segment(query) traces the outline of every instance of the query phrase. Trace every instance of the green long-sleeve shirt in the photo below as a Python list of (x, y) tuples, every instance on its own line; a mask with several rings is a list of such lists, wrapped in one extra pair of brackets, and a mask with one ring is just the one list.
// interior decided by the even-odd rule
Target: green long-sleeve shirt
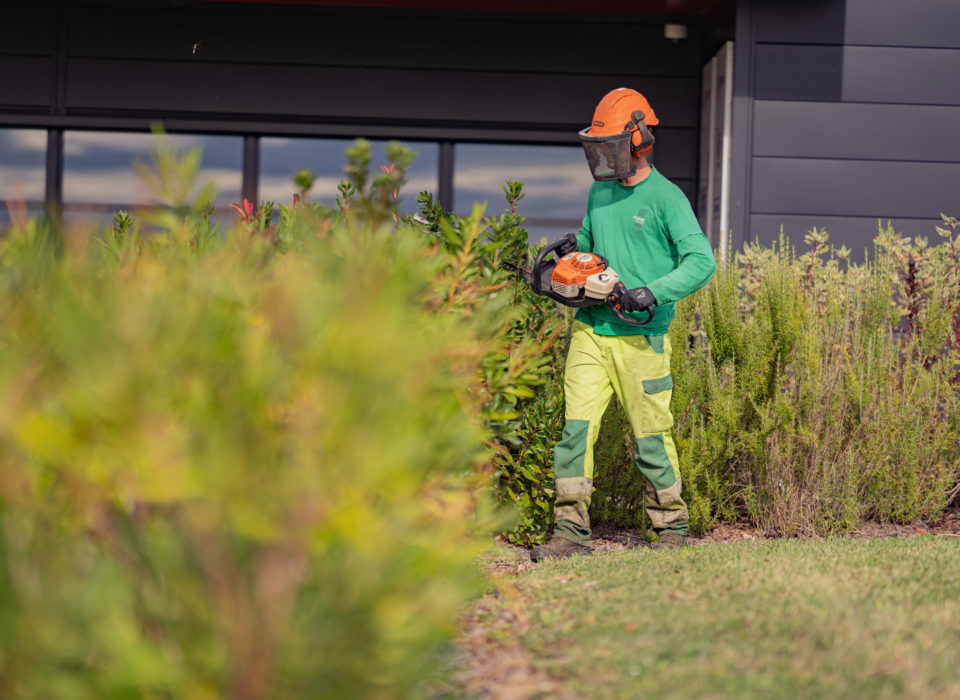
[[(595, 181), (591, 187), (586, 213), (578, 237), (578, 249), (595, 253), (606, 258), (627, 289), (647, 286), (658, 301), (654, 320), (644, 327), (622, 323), (605, 304), (584, 308), (577, 311), (577, 318), (593, 326), (595, 332), (602, 335), (665, 334), (674, 316), (674, 303), (704, 286), (712, 277), (716, 268), (714, 256), (685, 195), (679, 188), (654, 169), (643, 181), (633, 186), (625, 186), (616, 181)], [(645, 314), (633, 314), (639, 318), (647, 318)]]

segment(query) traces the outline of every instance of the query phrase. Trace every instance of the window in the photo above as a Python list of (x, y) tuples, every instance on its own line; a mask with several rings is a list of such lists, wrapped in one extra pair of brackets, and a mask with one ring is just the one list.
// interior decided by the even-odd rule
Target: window
[[(161, 203), (158, 196), (150, 190), (139, 176), (134, 166), (135, 161), (150, 162), (150, 151), (157, 137), (146, 133), (67, 131), (64, 136), (64, 165), (63, 190), (65, 223), (93, 223), (109, 218), (117, 210)], [(203, 185), (212, 181), (218, 189), (215, 205), (217, 218), (233, 220), (229, 203), (239, 201), (242, 181), (242, 138), (230, 136), (180, 135), (163, 135), (170, 146), (180, 150), (196, 146), (202, 147), (202, 164), (196, 187), (189, 197), (195, 197)]]
[(0, 233), (9, 226), (11, 219), (10, 206), (17, 207), (20, 202), (24, 205), (28, 216), (38, 216), (43, 210), (45, 191), (45, 167), (47, 136), (46, 130), (10, 129), (0, 129)]
[(525, 195), (519, 206), (519, 211), (527, 217), (527, 229), (530, 239), (535, 241), (542, 237), (553, 240), (565, 232), (578, 230), (584, 214), (592, 178), (586, 164), (582, 149), (578, 146), (545, 146), (502, 144), (457, 144), (455, 152), (454, 199), (455, 210), (463, 215), (469, 212), (475, 202), (487, 201), (487, 214), (498, 214), (504, 210), (506, 202), (501, 186), (509, 179), (523, 182)]
[[(296, 189), (291, 179), (298, 170), (306, 168), (319, 175), (307, 196), (313, 201), (329, 205), (335, 203), (338, 182), (344, 178), (343, 168), (346, 162), (345, 150), (354, 143), (353, 139), (320, 139), (267, 137), (261, 139), (259, 199), (289, 204)], [(417, 211), (416, 196), (423, 190), (436, 194), (438, 182), (437, 175), (438, 144), (426, 142), (406, 143), (417, 154), (407, 174), (407, 183), (400, 191), (401, 211), (405, 213)], [(384, 151), (387, 140), (370, 140), (373, 152), (371, 168), (388, 163)]]
[[(554, 239), (564, 232), (579, 230), (592, 181), (579, 146), (459, 143), (455, 147), (453, 186), (455, 211), (467, 215), (475, 202), (487, 202), (487, 213), (494, 216), (506, 207), (502, 185), (509, 179), (523, 182), (525, 198), (519, 204), (531, 240)], [(160, 199), (137, 174), (134, 161), (149, 162), (156, 136), (147, 133), (70, 130), (64, 133), (63, 213), (67, 225), (108, 221), (115, 211), (159, 204)], [(303, 167), (318, 174), (308, 196), (315, 201), (333, 205), (346, 160), (345, 151), (355, 140), (346, 138), (261, 137), (258, 194), (260, 200), (289, 204), (296, 189), (292, 176)], [(171, 134), (160, 137), (177, 150), (200, 145), (203, 154), (200, 175), (191, 198), (197, 195), (201, 186), (211, 181), (218, 187), (214, 217), (229, 225), (236, 215), (227, 205), (242, 200), (243, 137)], [(42, 212), (45, 180), (46, 131), (0, 128), (0, 198), (11, 199), (19, 186), (31, 214)], [(402, 213), (417, 211), (416, 198), (420, 191), (438, 192), (438, 143), (413, 141), (407, 144), (417, 153), (400, 194)], [(386, 140), (370, 140), (373, 147), (372, 167), (387, 163)], [(9, 222), (9, 214), (3, 206), (0, 228)]]

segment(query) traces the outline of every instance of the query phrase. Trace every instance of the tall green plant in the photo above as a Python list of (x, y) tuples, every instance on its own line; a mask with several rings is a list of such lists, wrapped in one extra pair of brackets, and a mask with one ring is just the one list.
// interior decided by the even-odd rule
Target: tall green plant
[(960, 446), (955, 439), (960, 403), (955, 375), (960, 358), (952, 338), (960, 307), (953, 229), (943, 229), (946, 243), (931, 247), (925, 239), (903, 239), (888, 228), (879, 230), (874, 257), (860, 265), (851, 263), (848, 250), (830, 247), (827, 232), (814, 230), (807, 237), (808, 250), (797, 256), (784, 239), (771, 250), (749, 244), (733, 264), (722, 266), (710, 286), (681, 307), (672, 331), (675, 346), (690, 349), (673, 357), (678, 440), (696, 527), (702, 530), (716, 520), (747, 516), (762, 528), (785, 535), (848, 530), (867, 519), (903, 522), (942, 514), (950, 488), (960, 479)]
[[(906, 239), (887, 226), (879, 230), (872, 259), (855, 265), (847, 248), (831, 246), (826, 231), (814, 229), (805, 238), (806, 251), (798, 255), (783, 236), (773, 248), (748, 244), (732, 263), (721, 266), (708, 287), (680, 304), (672, 327), (675, 431), (693, 528), (702, 532), (718, 520), (748, 518), (768, 532), (787, 535), (848, 531), (866, 520), (905, 522), (940, 516), (949, 500), (960, 496), (960, 445), (955, 438), (960, 422), (960, 249), (957, 219), (944, 216), (939, 246), (924, 238)], [(627, 525), (643, 525), (641, 483), (634, 467), (621, 413), (614, 405), (605, 417), (599, 444), (594, 517)]]
[[(502, 349), (487, 356), (482, 363), (484, 394), (484, 417), (492, 435), (494, 490), (498, 501), (512, 510), (514, 521), (504, 534), (513, 543), (532, 543), (544, 539), (552, 522), (553, 492), (553, 448), (563, 428), (562, 372), (563, 348), (568, 319), (553, 301), (534, 294), (525, 279), (523, 270), (534, 258), (539, 249), (530, 245), (518, 204), (524, 197), (521, 182), (508, 181), (503, 187), (507, 209), (499, 215), (482, 219), (483, 209), (477, 207), (469, 218), (444, 211), (429, 193), (421, 193), (419, 221), (427, 235), (439, 249), (458, 255), (459, 265), (450, 271), (456, 279), (480, 279), (487, 290), (503, 289), (513, 319), (504, 332)], [(521, 350), (532, 345), (532, 355)], [(469, 257), (456, 251), (470, 251)]]
[[(541, 392), (549, 367), (544, 355), (559, 320), (525, 316), (516, 309), (523, 285), (499, 265), (505, 250), (520, 251), (516, 214), (484, 220), (479, 208), (470, 217), (437, 219), (437, 228), (397, 220), (399, 187), (412, 153), (392, 145), (393, 161), (371, 178), (369, 146), (360, 141), (352, 148), (337, 210), (302, 201), (279, 209), (242, 203), (236, 228), (222, 235), (171, 209), (141, 232), (138, 217), (119, 213), (109, 232), (68, 246), (34, 221), (0, 241), (0, 506), (0, 695), (7, 697), (410, 697), (433, 672), (439, 651), (454, 632), (456, 612), (479, 584), (475, 560), (492, 528), (489, 478), (523, 441), (520, 406)], [(195, 169), (191, 154), (158, 168), (161, 188), (176, 206), (183, 188), (164, 180)]]

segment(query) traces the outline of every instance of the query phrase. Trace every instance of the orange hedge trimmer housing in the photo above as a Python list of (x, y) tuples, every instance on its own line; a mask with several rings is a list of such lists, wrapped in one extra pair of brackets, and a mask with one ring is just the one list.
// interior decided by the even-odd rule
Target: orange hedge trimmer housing
[(553, 299), (564, 305), (578, 308), (602, 304), (607, 304), (621, 321), (634, 325), (644, 325), (653, 320), (654, 312), (651, 308), (645, 321), (639, 321), (627, 316), (622, 310), (622, 300), (627, 291), (615, 271), (610, 268), (606, 259), (594, 253), (575, 251), (558, 258), (556, 252), (565, 242), (562, 238), (545, 247), (538, 255), (528, 279), (534, 292)]

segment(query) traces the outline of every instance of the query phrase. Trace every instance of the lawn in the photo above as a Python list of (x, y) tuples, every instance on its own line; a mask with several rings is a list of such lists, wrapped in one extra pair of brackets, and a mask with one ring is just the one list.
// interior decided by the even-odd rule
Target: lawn
[(541, 563), (514, 576), (496, 577), (495, 588), (470, 614), (466, 644), (470, 670), (461, 675), (463, 693), (505, 697), (674, 698), (740, 698), (960, 697), (960, 538), (946, 536), (922, 536), (910, 538), (781, 540), (707, 544), (679, 551), (629, 550)]

